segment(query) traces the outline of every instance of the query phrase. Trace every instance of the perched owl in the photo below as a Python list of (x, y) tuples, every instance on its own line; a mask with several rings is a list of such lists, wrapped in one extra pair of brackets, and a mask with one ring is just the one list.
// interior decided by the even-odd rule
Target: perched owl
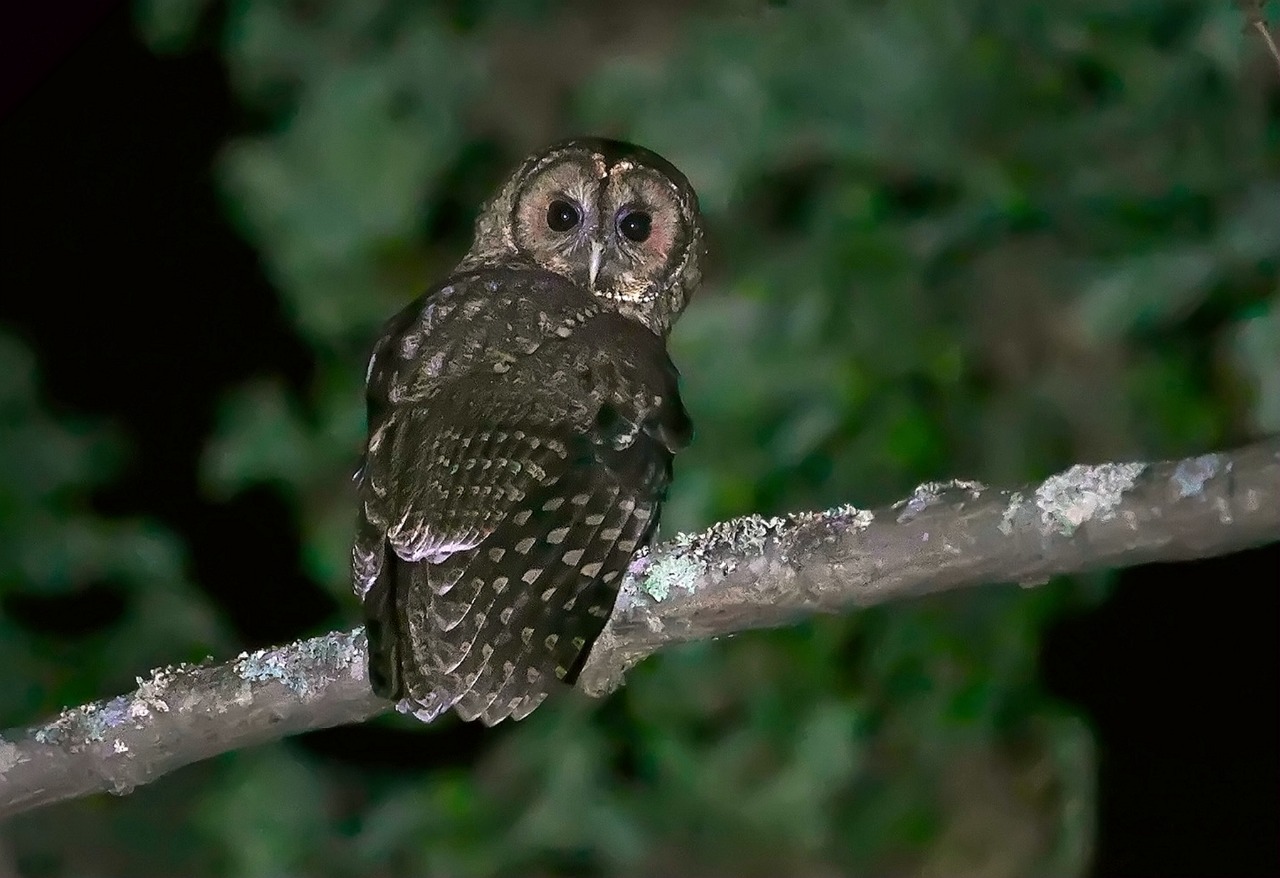
[(615, 140), (579, 139), (558, 144), (525, 160), (481, 212), (470, 250), (449, 277), (388, 322), (367, 367), (369, 439), (358, 481), (360, 510), (352, 558), (354, 587), (363, 600), (369, 646), (369, 677), (375, 691), (427, 722), (449, 709), (487, 724), (526, 717), (556, 686), (573, 683), (613, 607), (624, 572), (636, 551), (652, 540), (671, 477), (673, 455), (690, 440), (691, 425), (678, 392), (678, 374), (666, 351), (666, 336), (699, 283), (703, 233), (696, 195), (683, 174), (654, 152)]

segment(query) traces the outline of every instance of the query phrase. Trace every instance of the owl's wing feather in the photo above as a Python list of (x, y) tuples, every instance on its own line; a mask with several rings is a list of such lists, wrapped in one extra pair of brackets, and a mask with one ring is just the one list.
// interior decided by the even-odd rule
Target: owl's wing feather
[[(404, 587), (397, 588), (399, 617), (402, 621), (406, 655), (402, 658), (407, 694), (412, 701), (432, 703), (434, 711), (448, 707), (478, 686), (483, 672), (506, 661), (511, 651), (510, 643), (493, 635), (494, 630), (507, 631), (517, 607), (536, 598), (537, 576), (563, 568), (563, 548), (556, 538), (567, 529), (572, 531), (582, 522), (575, 506), (556, 514), (533, 515), (558, 497), (563, 477), (532, 493), (504, 516), (487, 539), (474, 549), (457, 552), (437, 563), (398, 561), (396, 575), (405, 577)], [(457, 585), (441, 594), (437, 593), (436, 580), (456, 580)]]
[[(481, 586), (486, 563), (498, 577), (502, 569), (487, 544), (483, 558), (477, 548), (504, 523), (515, 544), (541, 535), (535, 531), (523, 535), (530, 516), (520, 516), (521, 505), (555, 483), (566, 466), (567, 446), (543, 425), (502, 424), (507, 411), (494, 407), (495, 424), (460, 424), (447, 404), (399, 409), (382, 424), (370, 444), (361, 476), (362, 500), (353, 563), (357, 590), (363, 593), (371, 658), (371, 681), (380, 693), (396, 699), (405, 693), (400, 667), (422, 662), (437, 675), (452, 671), (472, 642), (468, 634), (493, 595)], [(429, 620), (432, 627), (413, 631), (400, 630)]]
[[(363, 478), (370, 501), (364, 504), (360, 533), (371, 535), (383, 526), (383, 563), (365, 596), (372, 680), (388, 698), (409, 698), (421, 718), (430, 719), (454, 705), (465, 719), (482, 718), (488, 725), (532, 710), (559, 681), (572, 684), (582, 660), (606, 623), (630, 557), (651, 538), (670, 478), (672, 451), (658, 422), (603, 413), (585, 433), (564, 425), (507, 424), (464, 427), (428, 408), (402, 413), (401, 423), (369, 454)], [(398, 471), (396, 464), (418, 461)]]
[[(568, 668), (557, 669), (541, 659), (549, 649), (545, 641), (551, 629), (547, 623), (548, 616), (568, 617), (580, 621), (584, 637), (593, 640), (596, 634), (582, 608), (563, 608), (585, 578), (582, 570), (585, 551), (595, 540), (605, 511), (614, 503), (620, 488), (607, 471), (586, 462), (577, 463), (556, 486), (555, 496), (548, 497), (538, 508), (550, 525), (542, 542), (532, 548), (520, 583), (521, 587), (503, 607), (501, 612), (490, 616), (478, 639), (490, 647), (493, 660), (481, 661), (473, 654), (463, 669), (469, 692), (458, 704), (458, 712), (467, 720), (482, 715), (508, 679), (523, 692), (532, 690), (547, 691), (566, 675)], [(538, 660), (531, 660), (531, 653), (537, 653)]]
[[(591, 543), (575, 581), (566, 582), (551, 599), (533, 608), (533, 613), (521, 624), (534, 632), (494, 692), (484, 699), (482, 718), (486, 724), (493, 725), (510, 716), (521, 718), (538, 705), (558, 680), (570, 685), (574, 683), (589, 651), (612, 611), (622, 576), (634, 552), (620, 547), (641, 545), (637, 525), (645, 526), (653, 507), (637, 506), (629, 511), (619, 505)], [(582, 570), (595, 571), (595, 576), (585, 575)]]
[(575, 563), (522, 607), (519, 619), (513, 619), (510, 630), (496, 635), (521, 637), (519, 651), (495, 683), (476, 687), (459, 706), (460, 714), (479, 716), (490, 726), (509, 716), (526, 716), (559, 680), (572, 685), (590, 649), (610, 615), (626, 568), (637, 549), (647, 544), (654, 533), (671, 474), (671, 451), (643, 429), (637, 433), (626, 426), (627, 444), (620, 449), (613, 447), (619, 438), (617, 428), (602, 429), (602, 422), (619, 423), (612, 418), (598, 418), (586, 453), (590, 469), (609, 474), (607, 482), (616, 488), (594, 493), (583, 508), (590, 511), (565, 560)]
[[(420, 362), (395, 336), (407, 328), (396, 323), (380, 342), (370, 365), (370, 437), (360, 475), (360, 519), (353, 554), (353, 578), (366, 610), (372, 687), (428, 721), (454, 705), (462, 717), (492, 723), (527, 715), (560, 680), (571, 684), (610, 614), (629, 559), (652, 538), (670, 479), (672, 455), (690, 439), (690, 426), (678, 394), (677, 375), (657, 337), (613, 314), (601, 316), (543, 344), (540, 355), (562, 358), (523, 377), (497, 369), (468, 369), (443, 384), (424, 385), (397, 363)], [(627, 356), (602, 360), (597, 352), (634, 333)], [(462, 357), (488, 349), (479, 337), (447, 348)]]

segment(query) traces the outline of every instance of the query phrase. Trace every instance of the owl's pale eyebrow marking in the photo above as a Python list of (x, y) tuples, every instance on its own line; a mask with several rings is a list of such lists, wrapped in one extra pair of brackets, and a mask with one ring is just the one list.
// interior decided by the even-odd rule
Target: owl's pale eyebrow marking
[(599, 153), (592, 153), (590, 157), (592, 161), (597, 179), (606, 178), (609, 174), (609, 167), (603, 155)]

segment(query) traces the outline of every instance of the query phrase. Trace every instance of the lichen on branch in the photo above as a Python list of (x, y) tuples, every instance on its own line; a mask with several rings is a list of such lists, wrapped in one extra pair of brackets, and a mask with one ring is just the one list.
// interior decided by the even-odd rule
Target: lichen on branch
[[(635, 560), (623, 585), (613, 611), (584, 668), (577, 686), (596, 696), (620, 686), (628, 668), (664, 646), (782, 624), (817, 613), (833, 613), (924, 594), (997, 582), (1042, 583), (1057, 575), (1157, 561), (1174, 561), (1223, 554), (1280, 539), (1280, 436), (1238, 450), (1165, 462), (1076, 465), (1037, 484), (1007, 491), (964, 480), (924, 483), (898, 503), (874, 511), (847, 506), (770, 518), (748, 516), (718, 523), (697, 534), (679, 534)], [(0, 817), (61, 800), (103, 791), (122, 794), (192, 761), (313, 729), (363, 721), (392, 708), (368, 687), (364, 631), (356, 628), (241, 655), (228, 663), (179, 666), (152, 671), (130, 694), (70, 709), (47, 721), (0, 735)]]

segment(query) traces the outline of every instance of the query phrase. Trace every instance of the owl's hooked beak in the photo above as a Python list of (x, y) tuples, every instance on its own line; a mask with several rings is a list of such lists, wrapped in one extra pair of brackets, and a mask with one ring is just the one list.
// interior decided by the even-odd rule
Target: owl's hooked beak
[(594, 293), (596, 280), (602, 263), (604, 252), (604, 246), (602, 242), (595, 241), (590, 244), (590, 253), (588, 269), (588, 287)]

